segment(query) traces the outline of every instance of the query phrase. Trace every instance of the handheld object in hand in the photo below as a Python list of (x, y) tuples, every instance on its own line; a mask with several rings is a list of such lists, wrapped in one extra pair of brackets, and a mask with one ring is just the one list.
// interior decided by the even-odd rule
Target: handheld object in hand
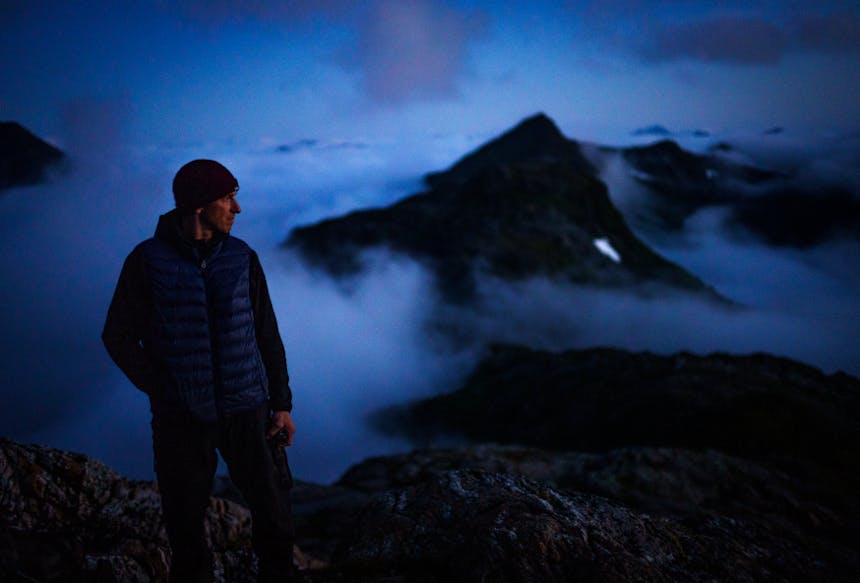
[(282, 430), (276, 434), (271, 438), (273, 443), (281, 446), (286, 445), (289, 441), (290, 437), (288, 431)]

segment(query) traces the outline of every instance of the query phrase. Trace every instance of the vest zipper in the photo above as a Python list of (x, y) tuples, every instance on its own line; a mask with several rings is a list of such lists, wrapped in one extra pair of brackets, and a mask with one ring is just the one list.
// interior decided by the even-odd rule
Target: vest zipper
[(207, 264), (204, 258), (200, 264), (204, 285), (206, 299), (211, 361), (212, 361), (214, 398), (217, 418), (220, 422), (224, 417), (223, 393), (218, 354), (216, 348), (216, 333), (214, 307), (213, 301), (211, 295), (206, 269)]

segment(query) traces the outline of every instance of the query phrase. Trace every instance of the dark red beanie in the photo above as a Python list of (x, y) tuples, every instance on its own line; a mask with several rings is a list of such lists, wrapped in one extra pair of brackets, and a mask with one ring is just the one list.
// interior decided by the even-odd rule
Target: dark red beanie
[(185, 164), (177, 173), (173, 181), (173, 191), (177, 209), (183, 212), (191, 212), (235, 191), (238, 187), (238, 182), (228, 169), (216, 161), (203, 159), (198, 159)]

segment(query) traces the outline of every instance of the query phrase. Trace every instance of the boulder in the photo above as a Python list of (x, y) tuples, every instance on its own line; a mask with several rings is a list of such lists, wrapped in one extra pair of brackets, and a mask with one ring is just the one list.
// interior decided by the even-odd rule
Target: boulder
[(339, 573), (358, 575), (364, 580), (493, 582), (642, 581), (716, 581), (835, 580), (849, 577), (858, 564), (856, 555), (827, 560), (814, 542), (787, 539), (762, 525), (717, 516), (695, 524), (644, 514), (596, 496), (560, 491), (523, 477), (472, 470), (439, 473), (415, 485), (376, 495), (358, 518), (354, 532), (340, 546), (335, 561)]
[[(35, 445), (24, 445), (0, 438), (0, 580), (62, 582), (70, 581), (129, 582), (165, 581), (170, 561), (170, 554), (161, 516), (160, 498), (155, 483), (125, 479), (103, 464), (84, 455)], [(250, 513), (240, 505), (212, 497), (206, 517), (206, 531), (212, 548), (218, 582), (255, 582), (256, 564), (250, 541)]]

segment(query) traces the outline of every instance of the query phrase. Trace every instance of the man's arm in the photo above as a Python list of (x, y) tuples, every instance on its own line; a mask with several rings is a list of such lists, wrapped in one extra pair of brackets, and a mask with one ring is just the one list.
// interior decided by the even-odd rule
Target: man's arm
[(109, 354), (116, 364), (136, 387), (151, 396), (159, 396), (164, 388), (164, 377), (147, 354), (142, 345), (145, 327), (145, 319), (149, 312), (149, 306), (145, 295), (146, 285), (146, 277), (142, 254), (137, 248), (127, 258), (123, 266), (109, 310), (102, 334), (102, 340)]
[(290, 412), (292, 408), (292, 395), (289, 383), (289, 378), (285, 353), (263, 270), (256, 253), (252, 252), (250, 267), (250, 289), (257, 344), (267, 373), (270, 397), (270, 406), (273, 411), (283, 411)]
[(285, 352), (278, 328), (265, 277), (257, 254), (252, 252), (250, 267), (250, 291), (254, 315), (256, 338), (268, 379), (270, 398), (270, 407), (273, 411), (271, 425), (266, 436), (272, 438), (282, 430), (286, 431), (288, 438), (284, 445), (291, 445), (296, 428), (291, 416), (292, 404), (292, 395), (289, 382)]

